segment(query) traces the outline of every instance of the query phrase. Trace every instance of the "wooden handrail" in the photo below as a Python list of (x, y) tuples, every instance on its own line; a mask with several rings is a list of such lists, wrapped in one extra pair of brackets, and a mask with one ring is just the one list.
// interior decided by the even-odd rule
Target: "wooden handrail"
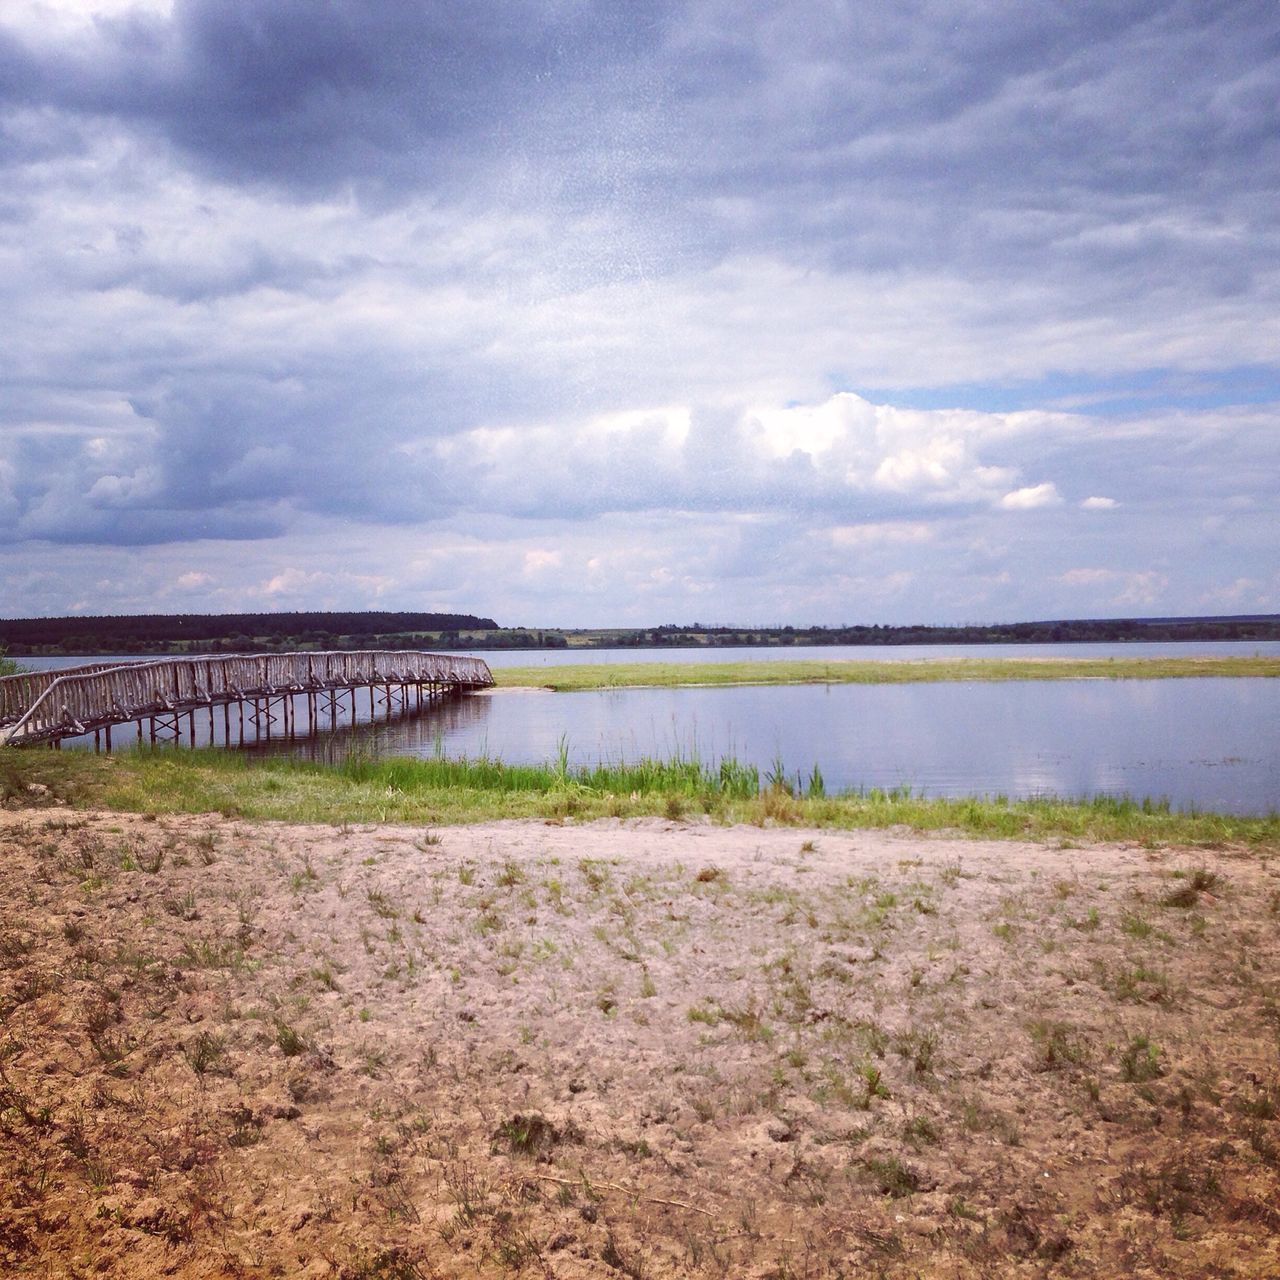
[(257, 698), (384, 684), (449, 686), (458, 689), (476, 689), (494, 684), (487, 664), (482, 659), (418, 651), (365, 650), (276, 654), (203, 656), (122, 664), (100, 664), (59, 672), (28, 673), (0, 678), (0, 745), (53, 740), (144, 717)]

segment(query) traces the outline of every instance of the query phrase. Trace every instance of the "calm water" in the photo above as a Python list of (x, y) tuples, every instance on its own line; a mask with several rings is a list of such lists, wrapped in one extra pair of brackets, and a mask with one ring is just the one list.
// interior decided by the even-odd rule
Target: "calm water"
[[(729, 754), (766, 772), (779, 759), (793, 775), (820, 767), (829, 789), (906, 786), (934, 795), (1078, 796), (1116, 794), (1167, 799), (1176, 807), (1259, 815), (1280, 808), (1280, 680), (1193, 679), (1155, 680), (749, 687), (716, 689), (630, 689), (577, 693), (505, 690), (468, 697), (417, 717), (369, 725), (365, 702), (359, 724), (311, 740), (271, 746), (321, 758), (340, 758), (352, 748), (390, 754), (493, 755), (512, 762), (549, 762), (564, 740), (573, 764), (693, 754), (710, 763)], [(1276, 653), (1280, 643), (1242, 645), (1181, 645), (914, 647), (897, 649), (691, 650), (482, 654), (493, 666), (575, 661), (775, 659), (790, 657), (912, 657), (1014, 654)]]
[(504, 691), (467, 697), (420, 718), (352, 729), (293, 750), (337, 759), (354, 746), (382, 754), (494, 755), (510, 762), (554, 761), (562, 739), (575, 765), (695, 754), (707, 762), (729, 755), (768, 771), (779, 758), (793, 775), (820, 767), (829, 789), (906, 786), (934, 795), (1084, 796), (1106, 794), (1169, 799), (1175, 807), (1260, 815), (1280, 807), (1280, 680), (1192, 680), (742, 687), (722, 689), (631, 689), (576, 693)]

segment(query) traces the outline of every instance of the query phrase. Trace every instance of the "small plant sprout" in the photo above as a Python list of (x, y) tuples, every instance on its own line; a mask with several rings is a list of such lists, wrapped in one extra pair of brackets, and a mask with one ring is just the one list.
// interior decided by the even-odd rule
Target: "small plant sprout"
[(1165, 1069), (1161, 1061), (1162, 1050), (1143, 1033), (1133, 1037), (1120, 1054), (1120, 1064), (1122, 1080), (1132, 1083), (1143, 1083), (1165, 1075)]

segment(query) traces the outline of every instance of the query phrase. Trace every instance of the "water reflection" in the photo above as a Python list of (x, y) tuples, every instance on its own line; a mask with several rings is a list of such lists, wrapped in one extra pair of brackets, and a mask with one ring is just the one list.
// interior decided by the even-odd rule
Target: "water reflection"
[(485, 741), (484, 725), (489, 712), (490, 700), (481, 696), (464, 696), (433, 704), (421, 713), (410, 711), (371, 721), (367, 719), (291, 739), (278, 737), (246, 745), (244, 751), (252, 755), (285, 755), (327, 764), (339, 763), (353, 755), (405, 755), (424, 756), (449, 750), (445, 744), (460, 741)]
[(641, 689), (575, 693), (514, 690), (467, 696), (416, 716), (348, 727), (307, 740), (271, 743), (261, 748), (334, 762), (350, 753), (493, 756), (515, 763), (552, 761), (563, 741), (573, 764), (634, 761), (646, 756), (699, 758), (711, 764), (728, 755), (768, 772), (776, 760), (806, 779), (817, 764), (829, 789), (906, 786), (933, 795), (1126, 795), (1167, 799), (1176, 807), (1259, 815), (1280, 807), (1280, 680), (1150, 680)]

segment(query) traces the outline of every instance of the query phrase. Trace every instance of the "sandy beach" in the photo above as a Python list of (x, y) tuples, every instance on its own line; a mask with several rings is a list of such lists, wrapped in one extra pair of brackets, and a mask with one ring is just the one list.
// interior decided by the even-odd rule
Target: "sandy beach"
[(150, 818), (49, 807), (0, 811), (0, 1272), (17, 1276), (382, 1277), (1219, 1276), (1280, 1275), (1280, 863), (1271, 853), (1110, 846), (1071, 847), (659, 820), (499, 822), (467, 827), (293, 826), (203, 816)]

